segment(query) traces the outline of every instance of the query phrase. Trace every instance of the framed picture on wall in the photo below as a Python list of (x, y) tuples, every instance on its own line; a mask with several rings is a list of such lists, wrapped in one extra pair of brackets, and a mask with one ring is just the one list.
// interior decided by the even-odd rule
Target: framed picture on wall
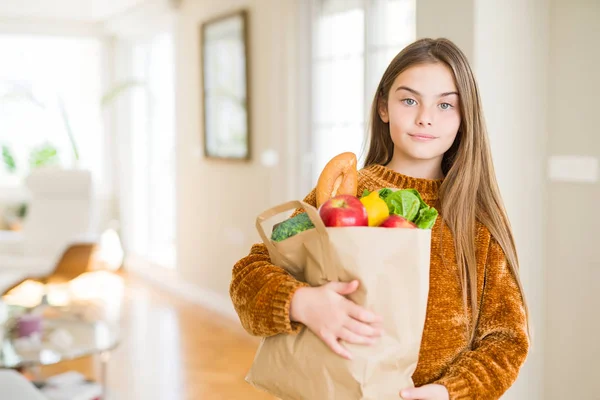
[(243, 10), (204, 22), (201, 26), (201, 48), (203, 127), (203, 141), (205, 157), (213, 159), (250, 160), (250, 142), (251, 136), (250, 125), (249, 78), (248, 22), (247, 11)]

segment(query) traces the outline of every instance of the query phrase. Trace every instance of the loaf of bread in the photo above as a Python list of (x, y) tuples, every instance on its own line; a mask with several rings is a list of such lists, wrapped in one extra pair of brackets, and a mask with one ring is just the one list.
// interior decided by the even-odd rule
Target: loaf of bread
[(355, 154), (351, 152), (345, 152), (334, 157), (328, 162), (321, 173), (317, 183), (316, 194), (317, 207), (319, 207), (328, 200), (333, 197), (343, 194), (357, 196), (358, 177), (357, 164), (357, 158)]

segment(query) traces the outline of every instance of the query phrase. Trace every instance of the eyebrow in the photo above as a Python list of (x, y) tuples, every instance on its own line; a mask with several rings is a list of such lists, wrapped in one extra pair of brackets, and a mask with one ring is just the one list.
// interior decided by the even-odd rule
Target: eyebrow
[[(421, 93), (409, 87), (405, 86), (399, 86), (396, 90), (396, 91), (401, 90), (405, 90), (410, 92), (418, 96), (421, 96)], [(454, 91), (450, 91), (452, 92), (445, 92), (440, 94), (439, 97), (443, 97), (451, 95), (457, 95), (458, 97), (458, 92)]]

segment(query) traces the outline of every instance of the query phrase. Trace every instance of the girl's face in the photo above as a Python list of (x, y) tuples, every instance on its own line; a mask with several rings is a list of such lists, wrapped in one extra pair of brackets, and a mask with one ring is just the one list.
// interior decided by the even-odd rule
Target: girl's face
[(394, 144), (394, 156), (406, 160), (416, 160), (423, 161), (428, 160), (441, 162), (444, 154), (451, 146), (454, 141), (461, 122), (458, 93), (451, 70), (443, 62), (433, 64), (421, 64), (409, 68), (397, 76), (390, 90), (387, 101), (379, 103), (379, 113), (382, 121), (389, 124), (391, 138)]

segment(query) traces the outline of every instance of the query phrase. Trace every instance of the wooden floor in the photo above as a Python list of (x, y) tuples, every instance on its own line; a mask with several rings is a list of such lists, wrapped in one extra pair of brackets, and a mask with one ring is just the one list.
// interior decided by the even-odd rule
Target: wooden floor
[[(135, 275), (127, 274), (125, 278), (127, 284), (124, 306), (122, 342), (112, 355), (109, 365), (108, 378), (110, 400), (196, 400), (200, 399), (219, 400), (243, 399), (248, 400), (275, 399), (255, 389), (243, 380), (253, 359), (259, 341), (242, 332), (236, 323), (158, 289)], [(42, 372), (46, 377), (67, 370), (77, 370), (92, 378), (98, 378), (98, 360), (87, 358), (44, 368)]]

